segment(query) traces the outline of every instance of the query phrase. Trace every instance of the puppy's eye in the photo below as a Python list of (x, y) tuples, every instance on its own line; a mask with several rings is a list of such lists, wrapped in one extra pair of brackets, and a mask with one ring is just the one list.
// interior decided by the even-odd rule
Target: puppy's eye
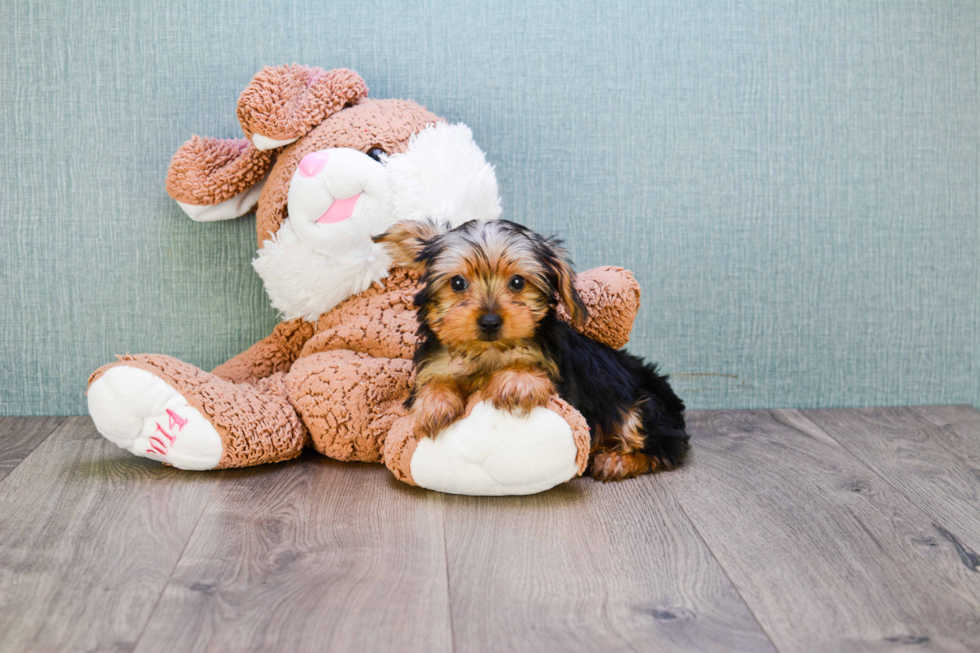
[(366, 152), (367, 156), (379, 162), (383, 162), (382, 159), (387, 157), (387, 153), (382, 149), (378, 147), (373, 147)]
[(452, 288), (455, 292), (461, 292), (467, 288), (467, 283), (465, 279), (461, 275), (456, 275), (451, 279), (450, 284)]
[(525, 279), (518, 275), (514, 275), (510, 280), (508, 285), (511, 290), (518, 291), (522, 290), (525, 286)]

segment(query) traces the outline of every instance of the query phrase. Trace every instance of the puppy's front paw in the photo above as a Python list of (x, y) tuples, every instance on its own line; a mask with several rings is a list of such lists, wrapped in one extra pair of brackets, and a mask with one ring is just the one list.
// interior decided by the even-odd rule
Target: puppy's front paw
[(520, 415), (527, 415), (533, 408), (546, 405), (549, 399), (555, 392), (554, 385), (545, 373), (539, 370), (520, 370), (504, 369), (494, 375), (487, 387), (484, 394), (496, 408)]
[(425, 437), (431, 437), (448, 426), (462, 416), (465, 409), (465, 403), (460, 395), (447, 388), (424, 388), (417, 396), (412, 410), (416, 423), (416, 427)]
[(606, 482), (623, 480), (656, 470), (659, 466), (657, 459), (640, 452), (633, 452), (629, 453), (608, 451), (595, 454), (589, 465), (589, 472), (597, 481)]

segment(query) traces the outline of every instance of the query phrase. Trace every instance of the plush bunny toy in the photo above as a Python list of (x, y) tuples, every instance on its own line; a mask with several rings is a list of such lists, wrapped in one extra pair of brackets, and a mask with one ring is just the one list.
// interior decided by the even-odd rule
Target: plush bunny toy
[[(268, 337), (209, 373), (166, 355), (128, 355), (94, 372), (89, 381), (89, 410), (100, 433), (127, 451), (184, 469), (203, 470), (255, 465), (294, 458), (307, 446), (336, 459), (386, 463), (396, 477), (411, 484), (461, 494), (524, 494), (542, 491), (582, 473), (589, 454), (589, 433), (581, 414), (558, 398), (520, 418), (473, 397), (464, 417), (433, 438), (419, 438), (403, 405), (412, 383), (416, 325), (413, 302), (419, 279), (403, 268), (393, 268), (384, 250), (370, 239), (397, 221), (430, 217), (454, 225), (476, 218), (494, 219), (501, 213), (495, 175), (466, 125), (451, 125), (410, 100), (369, 100), (363, 79), (349, 70), (326, 71), (295, 65), (267, 68), (257, 74), (239, 99), (238, 115), (247, 139), (192, 138), (173, 156), (166, 189), (192, 219), (203, 221), (230, 219), (256, 209), (259, 252), (253, 263), (283, 320)], [(618, 268), (600, 268), (580, 275), (577, 286), (592, 315), (582, 332), (616, 347), (625, 344), (639, 304), (639, 288), (631, 274)]]

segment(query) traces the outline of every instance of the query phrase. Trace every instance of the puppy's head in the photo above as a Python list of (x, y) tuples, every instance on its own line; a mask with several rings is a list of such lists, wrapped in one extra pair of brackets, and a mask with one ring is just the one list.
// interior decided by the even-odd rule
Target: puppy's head
[(574, 271), (565, 251), (557, 240), (538, 235), (524, 227), (505, 220), (467, 222), (453, 230), (446, 230), (431, 222), (402, 222), (374, 240), (386, 243), (396, 262), (415, 268), (422, 273), (425, 286), (416, 298), (421, 323), (428, 326), (439, 340), (447, 346), (481, 351), (488, 347), (507, 348), (533, 336), (538, 324), (559, 301), (563, 302), (574, 324), (582, 325), (587, 318), (587, 311), (574, 286)]

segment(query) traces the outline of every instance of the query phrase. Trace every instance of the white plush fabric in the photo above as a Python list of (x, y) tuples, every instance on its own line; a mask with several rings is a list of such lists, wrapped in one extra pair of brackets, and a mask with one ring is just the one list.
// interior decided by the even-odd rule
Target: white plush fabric
[(267, 179), (267, 174), (260, 182), (248, 190), (220, 203), (213, 205), (195, 205), (181, 202), (177, 202), (181, 209), (193, 220), (199, 222), (208, 222), (232, 219), (245, 215), (254, 209)]
[(350, 257), (331, 257), (317, 251), (311, 243), (300, 238), (292, 226), (292, 219), (288, 218), (271, 241), (266, 241), (252, 264), (262, 279), (272, 305), (286, 319), (301, 317), (311, 322), (348, 297), (363, 291), (387, 275), (391, 259), (384, 249), (371, 243), (361, 251), (355, 250)]
[(125, 366), (116, 366), (108, 370), (89, 387), (88, 394), (89, 412), (99, 432), (116, 445), (136, 455), (167, 463), (184, 470), (209, 470), (218, 465), (222, 454), (221, 436), (200, 412), (189, 405), (184, 397), (158, 377), (140, 368)]
[[(405, 153), (392, 155), (379, 162), (356, 150), (339, 147), (321, 151), (329, 155), (325, 164), (309, 177), (299, 167), (291, 179), (287, 204), (289, 217), (272, 239), (265, 241), (252, 265), (262, 278), (273, 305), (286, 320), (301, 317), (312, 322), (347, 297), (367, 289), (373, 283), (385, 277), (391, 262), (383, 246), (374, 244), (371, 239), (398, 221), (431, 217), (454, 226), (473, 219), (496, 219), (501, 212), (496, 177), (466, 125), (436, 124), (413, 136)], [(320, 221), (336, 200), (354, 201), (352, 214), (344, 220), (326, 223)]]
[(407, 152), (388, 157), (387, 169), (392, 181), (394, 221), (432, 219), (449, 222), (454, 227), (473, 219), (497, 219), (501, 212), (497, 181), (492, 166), (487, 163), (483, 152), (474, 141), (470, 128), (464, 124), (437, 123), (411, 137)]
[(518, 417), (482, 402), (475, 406), (469, 416), (454, 423), (433, 438), (423, 438), (418, 444), (410, 464), (411, 477), (421, 487), (453, 494), (495, 496), (532, 494), (546, 490), (571, 479), (577, 474), (576, 456), (577, 451), (570, 427), (559, 415), (543, 407), (534, 408), (527, 417)]
[(260, 134), (253, 134), (252, 139), (251, 139), (254, 146), (261, 151), (266, 151), (287, 145), (296, 141), (298, 137), (288, 139), (278, 140), (267, 137)]

